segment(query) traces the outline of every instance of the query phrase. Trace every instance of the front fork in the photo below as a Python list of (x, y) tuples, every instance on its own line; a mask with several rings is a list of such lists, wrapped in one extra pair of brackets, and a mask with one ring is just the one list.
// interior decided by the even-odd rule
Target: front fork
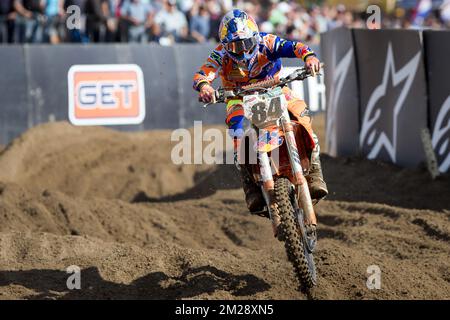
[(277, 236), (278, 227), (281, 221), (277, 211), (275, 198), (274, 193), (274, 182), (273, 178), (271, 165), (269, 157), (267, 152), (258, 152), (258, 156), (260, 168), (260, 172), (262, 183), (263, 183), (261, 188), (265, 201), (268, 205), (268, 210), (273, 230), (275, 236)]
[[(285, 140), (291, 167), (296, 187), (299, 207), (304, 211), (305, 225), (316, 225), (317, 221), (309, 191), (309, 188), (305, 177), (304, 177), (292, 124), (287, 109), (281, 120), (281, 126), (285, 136)], [(258, 155), (259, 160), (261, 177), (263, 184), (262, 188), (264, 197), (268, 206), (269, 213), (275, 233), (278, 225), (279, 225), (279, 217), (275, 209), (276, 204), (274, 197), (274, 184), (270, 160), (266, 152), (260, 152)]]
[(292, 172), (297, 188), (299, 207), (303, 210), (305, 217), (305, 225), (317, 225), (317, 221), (312, 202), (306, 178), (304, 177), (297, 146), (294, 132), (292, 124), (287, 110), (285, 110), (285, 115), (281, 119), (282, 128), (285, 135), (286, 145), (292, 170)]

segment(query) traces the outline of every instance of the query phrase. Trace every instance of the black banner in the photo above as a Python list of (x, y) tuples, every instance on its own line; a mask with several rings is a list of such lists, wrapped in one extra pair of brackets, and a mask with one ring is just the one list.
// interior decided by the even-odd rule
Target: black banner
[[(145, 129), (152, 129), (159, 128), (163, 129), (172, 128), (178, 128), (179, 120), (179, 95), (177, 87), (178, 76), (174, 63), (175, 60), (174, 55), (173, 48), (169, 47), (163, 47), (153, 44), (146, 46), (135, 45), (131, 47), (132, 56), (125, 62), (119, 63), (134, 63), (140, 66), (144, 75), (146, 102), (146, 117), (143, 125)], [(126, 45), (115, 45), (122, 47), (129, 47)]]
[[(189, 127), (194, 125), (193, 121), (202, 121), (206, 123), (217, 123), (224, 124), (226, 115), (225, 109), (225, 105), (214, 105), (206, 109), (202, 107), (202, 105), (198, 100), (198, 95), (193, 89), (193, 76), (205, 61), (215, 46), (214, 45), (206, 46), (199, 46), (195, 44), (185, 44), (174, 47), (174, 64), (171, 70), (176, 71), (178, 76), (175, 86), (179, 94), (179, 100), (174, 104), (179, 108), (178, 119), (178, 127)], [(221, 83), (217, 79), (213, 86), (218, 87)]]
[[(64, 44), (51, 47), (47, 45), (32, 45), (24, 47), (27, 70), (27, 80), (22, 85), (28, 84), (30, 100), (29, 105), (31, 112), (32, 125), (54, 120), (59, 121), (68, 119), (67, 76), (70, 67), (75, 64), (112, 64), (117, 63), (115, 50), (111, 50), (108, 45), (98, 45), (90, 47)], [(14, 63), (13, 68), (17, 67)]]
[(24, 59), (23, 46), (5, 46), (0, 51), (0, 59), (1, 63), (0, 70), (0, 134), (0, 144), (5, 144), (32, 125), (29, 123), (28, 94), (26, 67)]
[(235, 300), (149, 300), (139, 296), (136, 300), (64, 300), (65, 296), (56, 301), (43, 300), (21, 301), (1, 301), (2, 312), (9, 312), (26, 317), (31, 311), (35, 314), (44, 314), (51, 319), (56, 319), (61, 314), (70, 310), (71, 318), (79, 318), (86, 315), (86, 310), (89, 309), (89, 314), (101, 317), (115, 316), (121, 318), (135, 318), (151, 310), (151, 314), (158, 315), (150, 318), (165, 319), (266, 319), (289, 319), (294, 314), (301, 314), (302, 318), (315, 318), (327, 316), (332, 317), (349, 317), (350, 310), (354, 313), (362, 314), (367, 310), (382, 309), (385, 314), (400, 313), (406, 316), (411, 316), (422, 310), (437, 310), (441, 307), (444, 313), (449, 304), (446, 300), (409, 301), (349, 300), (345, 301), (327, 300), (244, 300), (239, 297)]
[(391, 162), (406, 167), (415, 167), (425, 158), (421, 139), (421, 129), (427, 127), (426, 83), (421, 45), (419, 32), (412, 30), (354, 30), (354, 42), (358, 67), (360, 98), (360, 110), (361, 122), (359, 144), (362, 152), (370, 159), (378, 159)]
[(429, 121), (433, 147), (438, 160), (439, 170), (442, 172), (449, 172), (450, 168), (450, 83), (449, 79), (450, 73), (450, 32), (432, 31), (424, 31), (423, 36), (424, 49), (426, 60), (426, 66), (428, 82), (428, 93)]
[(329, 32), (322, 34), (322, 46), (321, 48), (322, 58), (325, 64), (325, 85), (327, 89), (326, 94), (327, 108), (327, 126), (326, 130), (327, 144), (327, 151), (330, 155), (337, 156), (341, 156), (352, 155), (358, 153), (359, 115), (359, 107), (356, 66), (351, 30), (340, 28)]

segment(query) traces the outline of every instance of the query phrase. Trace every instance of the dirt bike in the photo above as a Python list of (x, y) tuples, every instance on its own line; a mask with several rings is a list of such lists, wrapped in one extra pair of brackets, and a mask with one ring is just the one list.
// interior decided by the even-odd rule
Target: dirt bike
[(305, 176), (309, 172), (311, 153), (315, 143), (303, 125), (291, 117), (282, 88), (292, 81), (303, 80), (312, 75), (306, 68), (299, 68), (285, 78), (260, 81), (237, 89), (227, 90), (223, 88), (216, 89), (213, 101), (205, 105), (226, 102), (230, 99), (242, 99), (244, 114), (251, 125), (245, 132), (244, 137), (248, 137), (249, 143), (240, 143), (246, 155), (251, 152), (248, 145), (255, 144), (253, 151), (257, 153), (257, 161), (249, 167), (255, 182), (261, 187), (266, 205), (262, 211), (256, 213), (270, 218), (275, 236), (284, 243), (288, 258), (293, 266), (302, 290), (307, 291), (316, 285), (316, 272), (313, 254), (317, 240), (316, 226), (317, 222), (307, 182)]

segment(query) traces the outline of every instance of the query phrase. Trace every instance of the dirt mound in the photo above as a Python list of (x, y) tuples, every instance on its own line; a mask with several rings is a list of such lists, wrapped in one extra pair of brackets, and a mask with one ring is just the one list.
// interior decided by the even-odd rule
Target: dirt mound
[(152, 197), (159, 197), (181, 192), (195, 184), (196, 174), (208, 169), (207, 166), (189, 166), (172, 164), (171, 157), (172, 145), (170, 131), (156, 131), (137, 133), (126, 133), (99, 127), (88, 127), (78, 128), (64, 122), (46, 124), (33, 128), (15, 140), (1, 153), (0, 168), (9, 168), (0, 172), (0, 181), (11, 181), (35, 189), (51, 188), (73, 196), (88, 198), (97, 197), (130, 200), (141, 191)]
[[(66, 123), (52, 123), (33, 128), (8, 146), (0, 154), (0, 298), (71, 299), (83, 298), (160, 299), (207, 298), (242, 299), (303, 299), (308, 298), (296, 290), (295, 279), (281, 243), (273, 239), (270, 224), (266, 219), (248, 214), (233, 166), (215, 166), (173, 165), (169, 158), (172, 147), (169, 131), (127, 133), (101, 128), (75, 128)], [(319, 224), (319, 244), (316, 256), (320, 284), (313, 293), (313, 298), (336, 299), (357, 299), (450, 298), (450, 219), (449, 178), (431, 182), (425, 170), (408, 170), (389, 165), (356, 158), (336, 159), (323, 155), (323, 163), (331, 195), (318, 205)], [(367, 269), (369, 265), (378, 265), (382, 273), (382, 290), (370, 290), (366, 287)], [(81, 268), (82, 290), (68, 290), (66, 268), (74, 264)]]

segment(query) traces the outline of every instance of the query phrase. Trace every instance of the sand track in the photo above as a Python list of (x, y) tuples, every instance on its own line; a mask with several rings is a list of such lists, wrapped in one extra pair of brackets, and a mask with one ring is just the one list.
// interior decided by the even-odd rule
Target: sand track
[[(295, 279), (280, 242), (272, 237), (270, 224), (264, 218), (252, 216), (246, 212), (242, 194), (232, 166), (175, 166), (170, 161), (170, 132), (164, 131), (125, 133), (102, 128), (76, 128), (66, 123), (51, 123), (31, 129), (0, 152), (0, 298), (71, 299), (83, 298), (162, 299), (206, 299), (306, 299), (296, 290)], [(331, 193), (327, 200), (318, 205), (319, 223), (319, 247), (316, 255), (319, 283), (312, 297), (332, 299), (450, 299), (450, 179), (431, 181), (424, 170), (409, 170), (357, 158), (334, 159), (324, 155), (323, 164)], [(69, 291), (66, 286), (66, 267), (76, 264), (82, 268), (82, 290)], [(382, 290), (368, 290), (366, 285), (368, 265), (378, 265), (382, 272)]]

